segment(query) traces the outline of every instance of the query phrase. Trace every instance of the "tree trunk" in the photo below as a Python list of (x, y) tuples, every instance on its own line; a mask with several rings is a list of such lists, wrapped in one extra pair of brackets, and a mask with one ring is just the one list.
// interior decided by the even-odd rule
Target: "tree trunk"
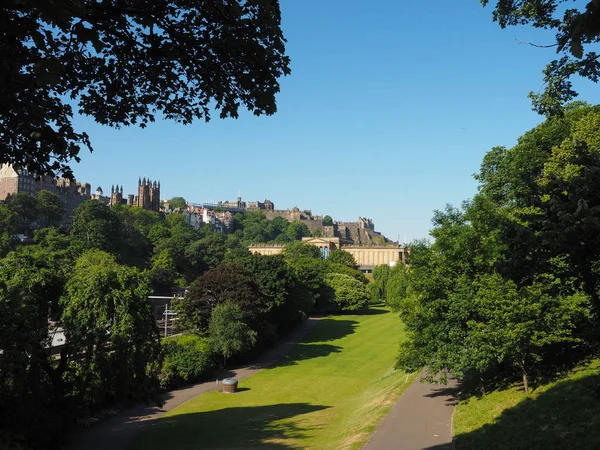
[(529, 397), (529, 392), (528, 377), (526, 369), (525, 357), (522, 357), (519, 365), (521, 369), (522, 373), (523, 382), (525, 394)]

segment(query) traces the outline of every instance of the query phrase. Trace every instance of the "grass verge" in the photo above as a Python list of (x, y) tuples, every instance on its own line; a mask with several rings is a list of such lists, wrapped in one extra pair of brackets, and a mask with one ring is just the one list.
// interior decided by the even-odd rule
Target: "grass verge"
[(352, 449), (361, 448), (399, 396), (415, 377), (393, 369), (399, 341), (404, 338), (402, 326), (398, 316), (379, 307), (364, 315), (341, 316), (322, 319), (309, 333), (278, 365), (240, 382), (241, 392), (231, 395), (213, 392), (198, 397), (182, 405), (156, 421), (137, 443), (136, 449), (156, 449), (239, 448), (250, 447), (273, 448), (309, 448)]
[(574, 449), (583, 450), (600, 449), (600, 401), (594, 395), (594, 387), (600, 383), (600, 361), (595, 361), (590, 364), (579, 368), (563, 379), (536, 388), (528, 399), (519, 387), (493, 392), (480, 398), (474, 397), (459, 403), (455, 412), (454, 420), (455, 450), (492, 449), (525, 449), (529, 450)]

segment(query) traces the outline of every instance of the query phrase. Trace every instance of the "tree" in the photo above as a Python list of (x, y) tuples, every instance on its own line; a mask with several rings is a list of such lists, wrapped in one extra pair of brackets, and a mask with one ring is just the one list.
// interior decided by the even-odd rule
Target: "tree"
[(325, 284), (333, 290), (332, 304), (335, 308), (345, 312), (356, 311), (364, 309), (367, 307), (370, 296), (369, 292), (364, 284), (348, 275), (337, 273), (331, 273), (324, 276)]
[(253, 324), (257, 321), (262, 308), (257, 285), (247, 272), (240, 266), (222, 264), (208, 271), (191, 284), (187, 295), (173, 306), (180, 312), (178, 318), (184, 330), (202, 334), (207, 332), (212, 311), (216, 305), (223, 303), (228, 300), (239, 305), (244, 313), (245, 322)]
[(249, 350), (255, 345), (257, 333), (244, 321), (244, 313), (238, 304), (227, 301), (218, 305), (212, 310), (209, 327), (209, 338), (212, 351), (221, 355), (224, 359), (225, 365), (228, 359), (235, 355)]
[(3, 432), (8, 431), (8, 435), (28, 448), (57, 448), (63, 439), (69, 415), (62, 378), (64, 365), (50, 357), (47, 347), (51, 339), (49, 332), (48, 321), (55, 312), (65, 281), (61, 266), (48, 252), (29, 248), (25, 251), (13, 252), (0, 261), (0, 341), (2, 349), (0, 353), (0, 420)]
[(15, 213), (3, 203), (0, 203), (0, 257), (4, 257), (11, 250), (16, 246), (16, 240), (12, 236), (18, 232), (18, 221)]
[[(548, 45), (531, 44), (537, 47), (555, 47), (559, 58), (550, 62), (544, 71), (545, 90), (540, 94), (531, 92), (529, 95), (537, 112), (548, 116), (559, 115), (563, 112), (562, 107), (578, 95), (572, 88), (571, 77), (577, 75), (597, 82), (600, 72), (600, 55), (588, 49), (600, 41), (600, 4), (594, 0), (572, 2), (577, 4), (576, 7), (566, 8), (559, 7), (565, 0), (548, 0), (544, 1), (534, 0), (500, 0), (495, 3), (493, 19), (502, 27), (529, 24), (536, 28), (551, 30), (555, 32), (555, 43)], [(480, 0), (485, 7), (490, 0)]]
[(187, 201), (182, 197), (174, 197), (168, 201), (169, 207), (171, 210), (175, 210), (177, 208), (183, 210), (187, 208)]
[(0, 133), (3, 137), (0, 149), (0, 164), (8, 164), (40, 174), (61, 172), (68, 176), (73, 174), (68, 164), (71, 159), (78, 161), (82, 144), (92, 149), (87, 134), (75, 131), (72, 121), (72, 102), (76, 103), (81, 114), (91, 116), (99, 123), (115, 127), (138, 124), (142, 127), (155, 120), (157, 114), (187, 125), (195, 119), (210, 120), (210, 106), (220, 110), (220, 118), (236, 117), (241, 104), (257, 115), (276, 113), (275, 95), (279, 92), (278, 78), (291, 72), (280, 26), (280, 11), (278, 0), (224, 1), (198, 4), (184, 0), (135, 3), (57, 0), (51, 6), (32, 0), (7, 0), (0, 9), (3, 26), (3, 45), (0, 51), (1, 72), (11, 87), (0, 92)]
[(310, 312), (314, 309), (316, 304), (316, 309), (323, 309), (329, 300), (330, 294), (325, 288), (324, 278), (327, 270), (325, 261), (318, 258), (310, 257), (301, 257), (290, 259), (286, 256), (286, 260), (293, 270), (296, 278), (298, 282), (296, 286), (296, 295), (303, 306), (302, 310)]
[(159, 348), (156, 324), (148, 297), (150, 291), (147, 277), (134, 268), (119, 265), (113, 256), (93, 248), (81, 255), (77, 260), (71, 277), (67, 283), (61, 302), (64, 309), (62, 320), (65, 330), (71, 370), (70, 376), (74, 381), (76, 391), (84, 407), (91, 407), (117, 401), (147, 399), (156, 394), (158, 387)]
[(333, 220), (331, 216), (327, 215), (323, 217), (323, 225), (328, 226), (332, 226), (333, 224)]
[(387, 305), (391, 307), (391, 309), (395, 311), (399, 310), (401, 300), (406, 297), (409, 283), (409, 269), (403, 263), (397, 263), (389, 272), (389, 276), (387, 279), (385, 286), (385, 301)]
[(286, 234), (288, 238), (292, 241), (297, 240), (301, 240), (303, 237), (310, 236), (310, 232), (306, 224), (297, 221), (293, 221), (295, 222), (290, 223), (286, 230)]
[(210, 231), (207, 236), (190, 244), (185, 250), (185, 256), (190, 264), (190, 272), (188, 278), (195, 279), (205, 271), (216, 267), (221, 263), (227, 250), (227, 238), (225, 234)]
[(282, 252), (288, 262), (293, 261), (298, 259), (309, 258), (320, 258), (319, 248), (313, 245), (305, 244), (300, 241), (294, 241), (286, 244)]
[(6, 198), (5, 202), (9, 209), (14, 212), (18, 219), (21, 227), (35, 220), (38, 216), (38, 203), (36, 198), (24, 193), (12, 194)]
[(78, 250), (82, 251), (95, 248), (101, 250), (115, 254), (119, 251), (119, 230), (120, 226), (118, 217), (111, 209), (99, 202), (94, 200), (88, 200), (79, 205), (75, 212), (71, 234), (73, 244)]
[(372, 273), (374, 280), (374, 290), (375, 301), (386, 301), (387, 297), (387, 282), (389, 278), (391, 270), (389, 265), (380, 265), (374, 267)]
[(174, 260), (170, 253), (169, 249), (165, 248), (153, 258), (153, 262), (151, 272), (150, 271), (152, 289), (156, 293), (170, 293), (175, 283), (177, 276), (176, 268)]
[(335, 249), (329, 254), (328, 261), (345, 265), (349, 267), (354, 268), (357, 266), (356, 262), (351, 254), (341, 249)]
[(546, 162), (541, 176), (538, 181), (541, 186), (541, 203), (540, 208), (543, 213), (543, 219), (539, 221), (539, 229), (545, 246), (554, 255), (568, 254), (572, 266), (583, 282), (586, 290), (592, 299), (597, 313), (600, 313), (600, 272), (597, 267), (600, 260), (600, 201), (597, 195), (600, 184), (598, 175), (600, 171), (600, 136), (598, 132), (600, 125), (600, 112), (594, 110), (573, 124), (570, 135), (559, 145), (552, 148), (552, 153)]
[(117, 216), (119, 224), (118, 239), (119, 237), (118, 251), (119, 259), (121, 263), (142, 268), (147, 267), (148, 259), (152, 252), (152, 248), (150, 240), (143, 234), (142, 227), (138, 226), (137, 217), (133, 212), (132, 207), (122, 204), (118, 204), (111, 207), (111, 212)]
[(44, 226), (57, 226), (62, 220), (65, 210), (63, 203), (57, 195), (46, 190), (42, 190), (38, 192), (37, 201), (37, 210), (38, 214), (42, 220)]
[(307, 309), (304, 300), (297, 290), (298, 281), (295, 276), (293, 270), (285, 261), (282, 255), (267, 256), (255, 254), (239, 260), (239, 264), (250, 274), (258, 286), (262, 299), (263, 308), (262, 312), (269, 323), (276, 325), (288, 325), (297, 321), (303, 316), (310, 312), (310, 308)]
[(361, 271), (357, 269), (344, 264), (336, 263), (332, 262), (328, 260), (325, 260), (324, 269), (326, 273), (337, 273), (344, 274), (350, 276), (365, 285), (369, 284), (369, 281), (366, 277)]

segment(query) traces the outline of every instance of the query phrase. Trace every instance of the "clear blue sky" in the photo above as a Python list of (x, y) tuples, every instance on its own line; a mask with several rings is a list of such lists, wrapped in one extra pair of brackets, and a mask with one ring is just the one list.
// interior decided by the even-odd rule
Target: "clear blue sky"
[[(543, 119), (532, 111), (527, 93), (542, 86), (542, 69), (555, 55), (554, 51), (520, 44), (514, 38), (545, 44), (552, 43), (552, 36), (526, 27), (502, 30), (491, 20), (492, 8), (482, 8), (478, 0), (399, 1), (395, 0), (281, 0), (283, 28), (293, 73), (281, 81), (277, 115), (257, 118), (245, 112), (238, 120), (213, 119), (210, 123), (199, 122), (187, 127), (162, 120), (144, 129), (132, 127), (116, 130), (98, 125), (88, 118), (76, 118), (76, 127), (89, 133), (96, 151), (82, 154), (82, 162), (74, 166), (76, 178), (109, 191), (111, 184), (123, 184), (125, 193), (135, 193), (138, 176), (161, 180), (162, 198), (181, 196), (192, 202), (234, 200), (239, 191), (245, 201), (271, 199), (279, 209), (297, 207), (349, 222), (361, 216), (372, 218), (377, 230), (394, 239), (413, 239), (427, 237), (433, 211), (449, 203), (456, 205), (473, 196), (478, 186), (472, 177), (486, 152), (496, 145), (512, 146), (520, 135)], [(582, 100), (598, 104), (597, 86), (586, 81), (575, 81)]]

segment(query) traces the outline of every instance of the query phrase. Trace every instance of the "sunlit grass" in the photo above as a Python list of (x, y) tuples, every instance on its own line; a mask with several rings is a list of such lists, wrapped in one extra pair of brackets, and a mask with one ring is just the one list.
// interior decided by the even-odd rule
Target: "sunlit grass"
[(456, 450), (492, 449), (521, 449), (526, 450), (541, 449), (600, 449), (600, 402), (594, 394), (594, 389), (600, 382), (599, 370), (600, 360), (590, 364), (576, 370), (568, 376), (560, 380), (540, 386), (534, 390), (530, 398), (526, 398), (521, 386), (494, 392), (480, 398), (474, 397), (460, 403), (457, 407), (454, 418), (455, 446)]
[(402, 325), (397, 315), (379, 308), (366, 315), (341, 316), (322, 319), (301, 343), (297, 345), (279, 365), (240, 382), (241, 392), (231, 395), (213, 392), (200, 396), (163, 416), (138, 442), (137, 449), (178, 449), (259, 447), (268, 448), (361, 448), (400, 394), (415, 377), (393, 369), (399, 341), (404, 337)]

